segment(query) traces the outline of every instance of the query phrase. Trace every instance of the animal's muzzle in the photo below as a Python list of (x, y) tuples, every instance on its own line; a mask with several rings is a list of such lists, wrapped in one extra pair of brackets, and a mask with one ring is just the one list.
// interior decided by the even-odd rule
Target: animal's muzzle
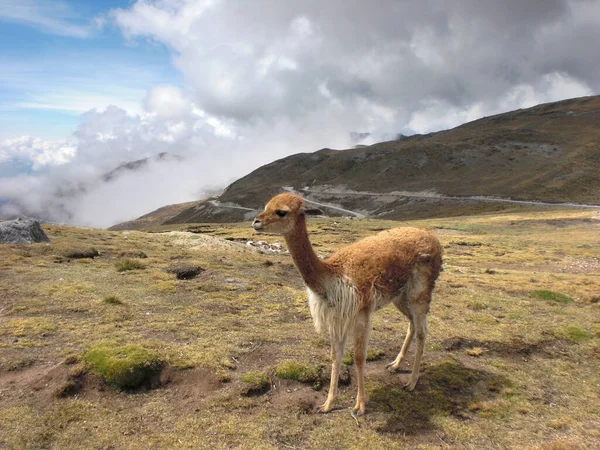
[(253, 220), (252, 226), (253, 228), (258, 231), (258, 230), (262, 229), (262, 222), (257, 218)]

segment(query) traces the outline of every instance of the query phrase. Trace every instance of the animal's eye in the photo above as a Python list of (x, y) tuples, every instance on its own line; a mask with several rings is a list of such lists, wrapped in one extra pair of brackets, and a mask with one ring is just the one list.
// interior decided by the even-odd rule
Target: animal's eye
[(277, 216), (281, 217), (282, 218), (286, 216), (288, 212), (284, 210), (276, 210), (275, 212)]

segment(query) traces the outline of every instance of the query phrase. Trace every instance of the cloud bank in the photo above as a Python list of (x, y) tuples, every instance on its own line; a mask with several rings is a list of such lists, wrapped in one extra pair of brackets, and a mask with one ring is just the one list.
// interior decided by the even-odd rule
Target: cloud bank
[[(482, 116), (545, 102), (600, 92), (600, 1), (585, 0), (549, 0), (517, 1), (465, 0), (458, 2), (380, 0), (368, 3), (356, 0), (277, 2), (262, 0), (243, 2), (220, 0), (139, 0), (127, 8), (110, 11), (106, 17), (119, 28), (130, 43), (145, 39), (168, 48), (184, 81), (181, 86), (157, 85), (149, 90), (140, 113), (132, 114), (115, 107), (85, 113), (74, 136), (67, 141), (40, 142), (32, 138), (16, 138), (0, 142), (0, 161), (28, 160), (33, 174), (0, 179), (0, 196), (12, 201), (0, 207), (0, 215), (21, 204), (27, 212), (45, 204), (48, 219), (103, 227), (140, 215), (165, 204), (196, 199), (207, 186), (221, 186), (263, 164), (291, 153), (313, 151), (323, 147), (342, 148), (355, 144), (351, 136), (362, 136), (364, 144), (402, 134), (424, 133), (451, 127)], [(161, 152), (185, 156), (184, 163), (161, 163), (107, 184), (91, 182), (101, 173), (121, 163)], [(79, 194), (64, 196), (65, 190)]]

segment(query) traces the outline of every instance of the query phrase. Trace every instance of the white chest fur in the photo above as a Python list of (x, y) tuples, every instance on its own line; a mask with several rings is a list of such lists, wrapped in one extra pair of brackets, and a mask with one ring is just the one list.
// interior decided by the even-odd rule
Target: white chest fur
[(307, 288), (309, 306), (316, 330), (321, 333), (327, 330), (332, 336), (342, 338), (346, 337), (348, 332), (352, 330), (359, 306), (358, 291), (350, 280), (344, 277), (333, 277), (325, 283), (325, 294), (321, 295)]

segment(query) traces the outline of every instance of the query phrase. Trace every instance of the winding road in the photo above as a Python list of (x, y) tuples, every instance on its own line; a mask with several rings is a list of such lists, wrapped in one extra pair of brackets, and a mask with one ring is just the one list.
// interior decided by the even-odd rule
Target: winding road
[[(304, 193), (311, 193), (325, 195), (329, 194), (343, 196), (389, 196), (413, 198), (425, 198), (445, 200), (470, 201), (474, 201), (490, 203), (504, 203), (545, 207), (561, 207), (591, 209), (600, 209), (600, 205), (585, 204), (568, 202), (560, 203), (520, 200), (480, 196), (452, 196), (430, 192), (419, 192), (397, 191), (386, 193), (380, 193), (365, 191), (356, 191), (340, 189), (315, 189), (305, 188), (299, 191), (290, 186), (282, 186), (282, 190), (292, 193), (300, 195)], [(318, 202), (304, 197), (305, 202), (343, 213), (358, 218), (365, 218), (368, 216), (359, 212), (346, 209), (333, 204)], [(216, 200), (212, 200), (208, 202), (215, 206), (222, 208), (239, 209), (247, 211), (254, 211), (254, 209), (237, 205), (227, 204), (223, 204)]]
[[(364, 196), (390, 196), (414, 198), (427, 198), (447, 200), (460, 200), (475, 201), (491, 203), (503, 203), (551, 207), (562, 207), (592, 209), (600, 209), (600, 205), (587, 204), (567, 202), (559, 203), (519, 200), (481, 196), (452, 196), (430, 192), (420, 192), (394, 191), (387, 193), (379, 193), (364, 191), (357, 191), (338, 189), (317, 190), (306, 188), (301, 192), (311, 192), (315, 194), (351, 195)], [(291, 187), (283, 187), (283, 189), (289, 192), (295, 192)], [(323, 204), (322, 206), (332, 207), (334, 209), (342, 210), (342, 209)], [(306, 202), (315, 203), (315, 202), (305, 199)]]

